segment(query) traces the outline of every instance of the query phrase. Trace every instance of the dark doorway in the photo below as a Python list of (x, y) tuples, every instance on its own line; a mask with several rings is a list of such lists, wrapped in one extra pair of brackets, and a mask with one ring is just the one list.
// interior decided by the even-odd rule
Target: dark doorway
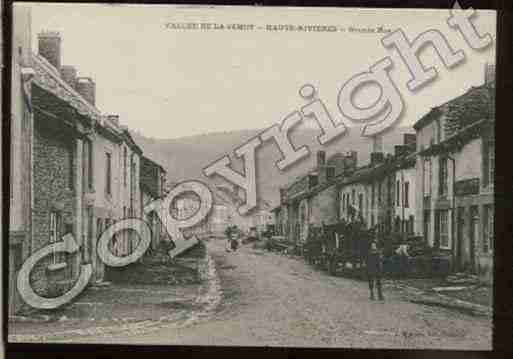
[(470, 233), (469, 237), (470, 245), (470, 270), (472, 273), (476, 273), (475, 258), (475, 244), (478, 240), (479, 232), (479, 214), (477, 206), (470, 206)]
[(465, 265), (466, 261), (465, 254), (464, 231), (464, 207), (458, 207), (457, 212), (457, 229), (456, 238), (457, 242), (456, 247), (456, 256), (457, 270), (461, 271), (465, 270)]

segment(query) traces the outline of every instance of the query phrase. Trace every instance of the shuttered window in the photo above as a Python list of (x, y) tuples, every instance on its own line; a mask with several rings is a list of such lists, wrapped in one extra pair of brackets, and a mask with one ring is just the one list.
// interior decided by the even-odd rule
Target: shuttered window
[(439, 171), (439, 195), (442, 196), (446, 196), (448, 193), (448, 162), (447, 157), (441, 157), (439, 163), (440, 164)]
[(486, 140), (483, 144), (483, 173), (482, 178), (483, 188), (494, 182), (495, 170), (495, 148), (493, 140)]
[(494, 243), (494, 209), (493, 205), (484, 205), (483, 222), (483, 252), (486, 253), (493, 251)]
[(407, 180), (404, 184), (403, 200), (403, 204), (405, 208), (409, 208), (409, 183)]
[(112, 193), (112, 158), (110, 153), (106, 153), (106, 173), (105, 171), (106, 179), (105, 190), (107, 195), (111, 195)]

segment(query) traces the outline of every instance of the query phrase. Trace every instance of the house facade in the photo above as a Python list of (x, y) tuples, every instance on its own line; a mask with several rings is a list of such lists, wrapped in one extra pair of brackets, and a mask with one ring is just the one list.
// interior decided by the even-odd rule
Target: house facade
[(376, 228), (382, 233), (408, 233), (413, 234), (415, 230), (414, 210), (415, 172), (415, 137), (411, 134), (403, 134), (404, 142), (394, 147), (394, 153), (386, 155), (381, 152), (372, 152), (369, 164), (355, 169), (345, 177), (338, 182), (339, 192), (340, 219), (349, 222), (361, 218), (367, 228)]
[[(482, 86), (474, 87), (459, 97), (433, 109), (413, 126), (417, 132), (418, 152), (416, 178), (417, 182), (422, 183), (422, 190), (417, 192), (417, 216), (420, 220), (420, 227), (431, 245), (450, 256), (455, 270), (468, 271), (479, 274), (482, 279), (489, 282), (492, 278), (493, 266), (494, 214), (493, 186), (494, 180), (494, 104), (495, 90), (493, 77), (488, 77)], [(490, 73), (488, 67), (486, 73)]]
[[(57, 297), (68, 291), (76, 282), (82, 264), (91, 264), (93, 268), (92, 282), (103, 281), (106, 269), (96, 254), (96, 243), (104, 229), (115, 221), (127, 216), (140, 217), (142, 213), (142, 200), (139, 182), (141, 149), (135, 144), (127, 129), (120, 126), (118, 116), (103, 116), (95, 106), (95, 82), (90, 78), (77, 77), (75, 67), (61, 65), (61, 35), (55, 32), (43, 32), (38, 35), (38, 54), (32, 53), (30, 38), (30, 11), (22, 6), (14, 8), (17, 21), (14, 26), (12, 80), (13, 84), (12, 109), (11, 178), (19, 179), (11, 182), (11, 210), (9, 240), (10, 255), (9, 282), (9, 313), (13, 314), (23, 307), (23, 301), (16, 287), (17, 273), (26, 259), (39, 250), (61, 241), (63, 236), (71, 233), (80, 250), (72, 253), (54, 252), (37, 262), (31, 272), (30, 285), (37, 294), (44, 297)], [(116, 234), (111, 249), (120, 256), (128, 255), (137, 244), (138, 236), (133, 232)]]

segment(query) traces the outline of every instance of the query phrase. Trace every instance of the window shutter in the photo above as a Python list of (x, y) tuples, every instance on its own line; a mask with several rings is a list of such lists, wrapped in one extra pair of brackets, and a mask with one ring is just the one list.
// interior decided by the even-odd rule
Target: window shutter
[(483, 187), (484, 187), (488, 186), (489, 182), (489, 148), (488, 141), (484, 140), (483, 141), (482, 147), (483, 149), (482, 153), (483, 159), (482, 157), (483, 167), (482, 181)]
[(440, 213), (438, 210), (435, 214), (435, 227), (434, 246), (435, 248), (439, 248), (440, 246), (440, 222), (441, 218)]

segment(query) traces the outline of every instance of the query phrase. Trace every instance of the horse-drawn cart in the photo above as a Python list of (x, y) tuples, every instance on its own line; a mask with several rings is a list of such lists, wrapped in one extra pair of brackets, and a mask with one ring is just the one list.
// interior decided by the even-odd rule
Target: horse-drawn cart
[(315, 227), (311, 229), (308, 240), (304, 246), (303, 254), (307, 262), (328, 271), (332, 275), (339, 273), (356, 272), (360, 272), (364, 265), (369, 243), (369, 239), (373, 237), (373, 231), (365, 229), (363, 223), (356, 222), (352, 223), (347, 223), (341, 222), (335, 225)]

